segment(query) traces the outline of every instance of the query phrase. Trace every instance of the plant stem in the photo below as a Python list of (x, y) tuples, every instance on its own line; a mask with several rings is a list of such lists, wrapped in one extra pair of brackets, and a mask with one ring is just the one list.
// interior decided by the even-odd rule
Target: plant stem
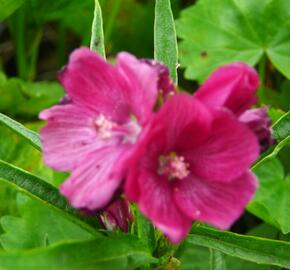
[(105, 27), (105, 43), (107, 43), (109, 41), (114, 28), (117, 14), (119, 9), (121, 5), (121, 0), (114, 0), (113, 3), (112, 9), (109, 16), (108, 20)]

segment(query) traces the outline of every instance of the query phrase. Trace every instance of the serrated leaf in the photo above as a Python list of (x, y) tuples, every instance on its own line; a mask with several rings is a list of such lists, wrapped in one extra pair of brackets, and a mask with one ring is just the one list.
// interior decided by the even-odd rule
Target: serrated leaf
[(47, 248), (32, 249), (32, 250), (17, 252), (12, 251), (8, 252), (0, 252), (1, 270), (49, 270), (53, 269), (62, 270), (79, 270), (83, 269), (90, 270), (134, 270), (142, 265), (156, 262), (156, 261), (138, 239), (129, 235), (124, 236), (100, 237), (95, 240), (74, 242), (74, 241), (51, 246)]
[(30, 199), (26, 196), (19, 193), (17, 199), (18, 212), (21, 217), (11, 216), (4, 216), (0, 218), (0, 223), (5, 233), (0, 235), (0, 241), (5, 250), (28, 249), (39, 247), (46, 247), (46, 246), (60, 241), (69, 240), (87, 240), (92, 238), (92, 235), (78, 226), (64, 218), (63, 216), (46, 206), (35, 200)]
[(278, 159), (274, 157), (263, 160), (252, 171), (257, 175), (260, 185), (254, 198), (247, 208), (250, 212), (267, 222), (277, 227), (284, 233), (290, 233), (290, 175), (286, 175), (282, 166)]
[(0, 21), (2, 21), (8, 17), (9, 16), (25, 2), (25, 0), (0, 0)]
[(286, 242), (266, 239), (236, 234), (230, 232), (220, 231), (196, 224), (192, 229), (190, 234), (187, 238), (187, 241), (192, 244), (212, 248), (234, 257), (260, 264), (272, 265), (281, 267), (290, 268), (290, 252), (289, 254), (290, 243)]
[(0, 178), (1, 178), (14, 185), (20, 189), (23, 192), (29, 196), (40, 201), (50, 207), (51, 207), (67, 218), (81, 227), (94, 235), (98, 235), (99, 234), (96, 229), (98, 225), (97, 221), (80, 214), (77, 210), (72, 208), (67, 202), (64, 197), (61, 196), (56, 188), (38, 177), (12, 165), (4, 161), (0, 160)]
[(290, 36), (289, 32), (290, 20), (290, 6), (288, 0), (261, 0), (257, 1), (249, 0), (199, 0), (196, 5), (190, 7), (183, 11), (181, 17), (177, 22), (177, 32), (182, 41), (179, 48), (181, 65), (186, 68), (186, 77), (190, 79), (204, 80), (214, 69), (222, 64), (237, 61), (244, 61), (251, 65), (255, 65), (265, 54), (277, 69), (287, 77), (290, 78), (290, 68), (289, 64), (290, 54)]
[(178, 59), (177, 40), (175, 26), (171, 6), (170, 0), (156, 0), (155, 9), (154, 37), (154, 55), (155, 59), (160, 61), (167, 65), (170, 71), (170, 75), (177, 84), (177, 69)]

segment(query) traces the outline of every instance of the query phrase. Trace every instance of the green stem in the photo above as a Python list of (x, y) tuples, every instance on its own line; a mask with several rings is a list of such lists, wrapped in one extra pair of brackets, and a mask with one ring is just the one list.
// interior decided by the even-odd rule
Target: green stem
[(42, 38), (43, 33), (41, 28), (39, 28), (36, 33), (35, 37), (32, 43), (30, 50), (30, 63), (29, 70), (27, 76), (28, 80), (32, 81), (35, 79), (36, 73), (38, 56), (40, 43)]
[(263, 56), (258, 65), (258, 69), (260, 80), (260, 85), (258, 91), (258, 96), (259, 96), (261, 101), (263, 102), (265, 95), (265, 84), (266, 66), (266, 58), (267, 57)]
[(105, 43), (107, 43), (109, 41), (114, 28), (117, 14), (119, 9), (121, 5), (121, 0), (115, 0), (113, 3), (113, 5), (107, 22), (105, 28)]
[(27, 67), (26, 58), (25, 37), (25, 10), (22, 8), (17, 11), (14, 17), (15, 21), (15, 27), (14, 31), (15, 35), (15, 40), (16, 52), (17, 64), (18, 76), (23, 79), (26, 79), (26, 75)]
[(213, 270), (225, 270), (226, 268), (224, 259), (224, 255), (220, 251), (210, 248), (210, 269)]

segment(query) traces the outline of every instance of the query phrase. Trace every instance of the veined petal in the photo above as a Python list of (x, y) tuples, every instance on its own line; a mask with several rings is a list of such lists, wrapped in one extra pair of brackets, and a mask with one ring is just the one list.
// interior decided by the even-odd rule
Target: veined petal
[(254, 174), (250, 172), (246, 172), (245, 174), (229, 183), (222, 183), (209, 181), (193, 176), (183, 180), (174, 183), (175, 187), (174, 199), (179, 208), (190, 218), (194, 220), (202, 221), (215, 226), (221, 229), (228, 229), (240, 216), (243, 212), (245, 207), (253, 196), (256, 190), (258, 183)]
[(109, 64), (96, 53), (91, 51), (87, 48), (80, 48), (73, 52), (70, 57), (69, 63), (60, 74), (59, 78), (73, 103), (83, 107), (88, 108), (98, 113), (102, 113), (116, 122), (122, 122), (127, 121), (130, 115), (129, 100), (128, 101), (127, 85), (125, 80), (115, 67)]
[(154, 225), (158, 228), (174, 243), (178, 243), (183, 240), (189, 231), (191, 227), (191, 220), (182, 213), (175, 204), (173, 200), (172, 193), (170, 186), (170, 183), (161, 177), (153, 173), (144, 170), (140, 175), (138, 180), (142, 188), (139, 203), (139, 207), (141, 212), (152, 221)]
[(45, 163), (56, 170), (65, 171), (72, 170), (81, 159), (89, 153), (94, 151), (98, 147), (103, 146), (103, 143), (97, 137), (96, 130), (92, 122), (95, 114), (89, 109), (82, 108), (72, 104), (65, 105), (58, 105), (43, 111), (39, 115), (40, 119), (48, 120), (47, 125), (39, 131), (42, 142)]
[(254, 69), (247, 65), (243, 63), (235, 63), (231, 64), (225, 65), (213, 72), (205, 82), (198, 90), (194, 96), (208, 106), (212, 108), (218, 108), (225, 107), (229, 109), (234, 113), (238, 115), (242, 113), (252, 105), (256, 102), (257, 98), (256, 99), (255, 93), (258, 87), (259, 83), (259, 78), (257, 73)]
[(255, 161), (259, 154), (259, 145), (256, 137), (247, 126), (239, 122), (231, 113), (224, 111), (216, 111), (214, 120), (212, 126), (212, 131), (210, 137), (198, 146), (187, 150), (183, 155), (190, 164), (190, 171), (199, 177), (214, 181), (228, 182), (239, 177), (247, 171), (251, 164)]
[(105, 207), (110, 201), (115, 192), (120, 185), (123, 179), (122, 175), (119, 174), (114, 167), (124, 150), (123, 148), (107, 147), (87, 156), (79, 163), (78, 167), (74, 170), (68, 180), (63, 183), (60, 189), (62, 194), (67, 197), (71, 205), (76, 208), (83, 208), (91, 210), (99, 209)]
[(117, 55), (117, 68), (119, 73), (123, 75), (124, 79), (126, 80), (128, 91), (128, 100), (130, 100), (130, 107), (134, 116), (136, 116), (141, 124), (143, 124), (148, 121), (148, 116), (151, 115), (154, 106), (157, 100), (158, 92), (158, 72), (154, 68), (143, 62), (137, 59), (132, 55), (124, 52)]

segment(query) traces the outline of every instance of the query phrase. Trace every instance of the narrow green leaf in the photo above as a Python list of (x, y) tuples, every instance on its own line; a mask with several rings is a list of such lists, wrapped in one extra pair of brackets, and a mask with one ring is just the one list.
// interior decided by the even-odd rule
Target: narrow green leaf
[(156, 0), (155, 9), (154, 39), (154, 55), (155, 59), (160, 61), (167, 65), (170, 71), (171, 76), (176, 84), (178, 79), (177, 76), (178, 56), (177, 41), (174, 19), (171, 8), (170, 0)]
[(39, 136), (36, 132), (33, 131), (28, 129), (21, 124), (12, 119), (5, 115), (1, 113), (0, 114), (0, 123), (2, 123), (13, 131), (15, 132), (28, 141), (31, 145), (35, 147), (36, 149), (41, 150), (41, 144)]
[(281, 267), (290, 268), (290, 255), (289, 251), (290, 247), (290, 243), (281, 241), (278, 241), (261, 238), (250, 236), (241, 235), (229, 232), (220, 231), (197, 224), (198, 225), (193, 226), (191, 233), (187, 239), (189, 243), (215, 249), (221, 252), (231, 256), (261, 264), (275, 265)]
[(24, 0), (0, 0), (0, 22), (9, 16), (26, 1)]
[(101, 56), (105, 58), (105, 54), (104, 37), (103, 29), (102, 12), (100, 5), (98, 0), (95, 0), (94, 19), (93, 18), (92, 30), (90, 46), (91, 50), (98, 52)]
[(273, 136), (276, 140), (280, 141), (284, 139), (288, 136), (290, 136), (290, 110), (289, 112), (285, 114), (274, 124), (272, 128), (273, 128)]
[(1, 160), (0, 161), (0, 178), (18, 187), (23, 192), (33, 198), (37, 199), (61, 213), (73, 222), (77, 224), (84, 229), (93, 234), (97, 235), (99, 234), (96, 229), (98, 225), (95, 219), (91, 219), (87, 217), (80, 214), (77, 210), (72, 208), (67, 202), (64, 197), (61, 196), (56, 188), (35, 175), (30, 174), (30, 173), (12, 165)]
[(89, 270), (133, 270), (143, 265), (156, 262), (156, 259), (153, 258), (148, 251), (137, 238), (130, 235), (121, 235), (123, 236), (104, 237), (100, 237), (95, 240), (81, 241), (66, 242), (56, 245), (49, 246), (48, 248), (43, 248), (21, 251), (0, 252), (1, 270), (49, 270), (53, 269), (62, 270), (78, 270), (82, 269)]
[(223, 253), (214, 249), (210, 249), (210, 269), (213, 270), (226, 270), (226, 267)]

